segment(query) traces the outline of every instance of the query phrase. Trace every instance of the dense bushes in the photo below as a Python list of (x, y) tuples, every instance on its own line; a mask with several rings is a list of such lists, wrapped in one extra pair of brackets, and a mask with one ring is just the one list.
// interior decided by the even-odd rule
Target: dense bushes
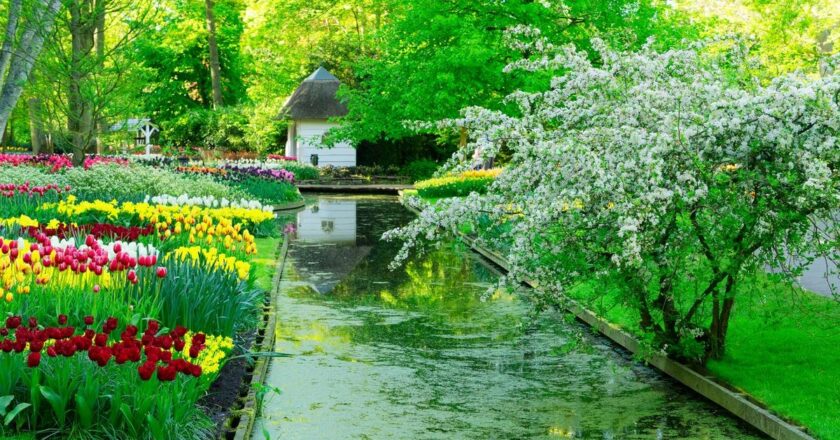
[(439, 166), (436, 162), (429, 160), (422, 159), (413, 161), (406, 166), (401, 170), (401, 174), (405, 175), (413, 182), (431, 178)]
[(285, 134), (285, 128), (283, 122), (267, 118), (251, 109), (244, 110), (236, 107), (215, 110), (205, 109), (196, 109), (162, 123), (161, 140), (164, 145), (185, 146), (203, 145), (213, 148), (224, 149), (230, 151), (244, 151), (248, 150), (271, 151), (282, 145)]
[(482, 194), (485, 193), (490, 185), (501, 172), (501, 169), (489, 169), (491, 170), (469, 171), (453, 176), (445, 176), (426, 180), (416, 183), (415, 187), (420, 196), (430, 198), (461, 197), (466, 196), (474, 192)]

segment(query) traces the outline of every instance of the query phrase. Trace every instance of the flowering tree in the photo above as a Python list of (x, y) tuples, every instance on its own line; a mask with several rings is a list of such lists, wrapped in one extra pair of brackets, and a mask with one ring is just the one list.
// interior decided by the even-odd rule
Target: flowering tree
[(795, 274), (790, 255), (804, 255), (793, 266), (804, 264), (815, 255), (839, 256), (836, 211), (840, 203), (840, 74), (813, 80), (794, 74), (761, 85), (749, 73), (749, 62), (737, 43), (726, 50), (702, 50), (698, 47), (658, 53), (647, 47), (637, 53), (613, 52), (597, 41), (598, 65), (571, 47), (555, 48), (539, 38), (538, 31), (522, 28), (513, 33), (522, 49), (539, 49), (542, 55), (511, 64), (510, 69), (555, 69), (563, 75), (554, 78), (548, 91), (537, 93), (516, 92), (506, 99), (520, 108), (517, 115), (477, 108), (466, 109), (462, 119), (449, 122), (469, 128), (473, 141), (449, 163), (449, 170), (469, 168), (473, 149), (491, 158), (503, 148), (512, 153), (511, 161), (486, 194), (442, 200), (432, 207), (417, 199), (408, 201), (424, 210), (413, 223), (385, 234), (385, 238), (405, 240), (397, 261), (406, 258), (413, 247), (450, 238), (466, 224), (483, 226), (479, 239), (504, 253), (510, 264), (509, 283), (532, 279), (541, 287), (532, 294), (539, 304), (556, 303), (567, 289), (584, 280), (596, 279), (621, 292), (623, 302), (637, 308), (640, 328), (652, 335), (654, 346), (676, 356), (700, 361), (723, 356), (729, 320), (743, 276), (771, 265)]

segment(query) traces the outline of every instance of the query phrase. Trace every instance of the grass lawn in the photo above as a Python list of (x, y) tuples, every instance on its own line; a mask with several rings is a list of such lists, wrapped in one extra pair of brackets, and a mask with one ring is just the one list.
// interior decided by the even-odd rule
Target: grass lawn
[[(730, 324), (725, 357), (719, 361), (710, 361), (707, 367), (711, 372), (735, 387), (744, 391), (779, 414), (807, 428), (811, 434), (820, 439), (840, 439), (840, 302), (789, 286), (761, 273), (743, 281)], [(622, 301), (618, 293), (603, 288), (593, 281), (584, 281), (569, 291), (569, 296), (585, 304), (600, 316), (634, 334), (640, 335), (638, 311)]]
[[(707, 366), (712, 373), (739, 389), (743, 390), (779, 414), (806, 427), (815, 437), (823, 439), (840, 439), (840, 309), (840, 302), (803, 291), (794, 293), (789, 286), (758, 276), (744, 281), (744, 289), (753, 293), (739, 297), (731, 320), (725, 357), (719, 361), (710, 361)], [(570, 297), (588, 305), (595, 312), (632, 333), (640, 334), (637, 312), (621, 302), (617, 295), (600, 289), (593, 283), (583, 283), (570, 291)]]
[(257, 254), (251, 259), (252, 269), (256, 275), (256, 286), (266, 291), (271, 291), (273, 279), (276, 269), (279, 247), (282, 242), (283, 238), (279, 236), (277, 237), (272, 237), (256, 238)]
[(801, 304), (782, 301), (772, 302), (773, 295), (790, 295), (780, 289), (766, 289), (765, 294), (770, 300), (762, 309), (750, 310), (743, 307), (733, 316), (730, 327), (727, 353), (723, 360), (710, 362), (708, 368), (715, 374), (752, 395), (779, 413), (791, 418), (807, 427), (816, 437), (824, 439), (840, 439), (840, 302), (808, 293), (800, 300)]

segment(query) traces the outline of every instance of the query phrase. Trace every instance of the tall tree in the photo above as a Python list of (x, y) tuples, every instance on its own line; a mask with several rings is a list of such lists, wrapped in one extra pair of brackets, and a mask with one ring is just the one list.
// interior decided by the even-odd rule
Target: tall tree
[(766, 80), (798, 69), (816, 74), (826, 66), (822, 63), (827, 57), (840, 51), (840, 2), (833, 0), (746, 0), (734, 1), (712, 0), (703, 1), (677, 0), (672, 3), (692, 15), (694, 24), (704, 36), (728, 35), (740, 33), (752, 40), (751, 53), (762, 61), (762, 70), (758, 73)]
[(518, 73), (510, 76), (503, 73), (505, 66), (519, 54), (505, 43), (505, 30), (524, 25), (535, 27), (556, 44), (572, 43), (586, 50), (592, 49), (589, 40), (597, 34), (616, 47), (638, 48), (651, 35), (664, 46), (684, 35), (678, 21), (679, 15), (656, 0), (622, 1), (581, 0), (575, 2), (551, 0), (540, 1), (524, 0), (415, 0), (408, 5), (400, 0), (389, 0), (391, 16), (376, 37), (380, 53), (365, 57), (354, 66), (359, 85), (343, 90), (350, 112), (338, 136), (358, 141), (402, 138), (416, 133), (414, 127), (406, 127), (408, 122), (430, 122), (458, 116), (462, 108), (475, 105), (500, 108), (505, 95), (518, 88), (532, 89), (546, 86), (551, 74)]
[(93, 139), (94, 134), (93, 125), (93, 103), (83, 95), (83, 88), (89, 76), (89, 69), (85, 66), (94, 46), (94, 36), (96, 24), (93, 0), (76, 0), (69, 2), (68, 8), (70, 13), (69, 29), (71, 38), (71, 49), (69, 69), (70, 78), (67, 101), (69, 110), (68, 119), (68, 127), (73, 147), (73, 162), (79, 164), (84, 160), (84, 155)]
[(206, 24), (208, 36), (209, 62), (212, 86), (213, 108), (219, 108), (223, 106), (223, 100), (221, 80), (221, 66), (218, 46), (216, 38), (216, 23), (214, 11), (214, 4), (213, 0), (205, 0), (205, 8)]
[[(41, 52), (46, 36), (51, 30), (57, 14), (61, 7), (61, 0), (37, 0), (33, 5), (31, 15), (25, 25), (23, 32), (11, 56), (11, 64), (0, 92), (0, 133), (4, 132), (12, 112), (22, 94), (23, 88), (37, 58)], [(13, 22), (6, 26), (18, 26), (19, 17)]]
[[(107, 0), (95, 0), (94, 5), (95, 21), (94, 42), (96, 57), (100, 64), (100, 68), (104, 69), (105, 57), (105, 50), (106, 28), (105, 24), (107, 5)], [(107, 125), (103, 117), (100, 116), (95, 122), (99, 133), (95, 140), (97, 154), (101, 154), (104, 146), (101, 135), (105, 132)]]
[(22, 0), (11, 0), (9, 6), (7, 27), (2, 47), (2, 52), (0, 52), (0, 88), (2, 88), (3, 82), (12, 58), (13, 48), (15, 42), (22, 6)]
[(150, 28), (154, 14), (153, 5), (137, 3), (131, 0), (64, 0), (67, 11), (58, 18), (59, 24), (48, 40), (47, 52), (38, 64), (40, 73), (37, 84), (31, 87), (39, 91), (37, 96), (42, 99), (42, 125), (59, 128), (51, 134), (62, 144), (70, 148), (76, 163), (83, 161), (85, 154), (93, 151), (106, 127), (105, 121), (110, 117), (128, 118), (122, 108), (128, 91), (143, 87), (134, 81), (137, 69), (127, 56), (132, 42)]

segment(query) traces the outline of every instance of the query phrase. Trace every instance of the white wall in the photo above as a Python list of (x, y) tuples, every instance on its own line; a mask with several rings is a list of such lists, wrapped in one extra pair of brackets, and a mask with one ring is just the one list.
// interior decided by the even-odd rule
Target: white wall
[(330, 129), (337, 126), (339, 124), (327, 122), (326, 120), (300, 120), (296, 121), (297, 147), (297, 156), (299, 161), (305, 163), (310, 163), (310, 156), (316, 153), (319, 157), (319, 166), (325, 166), (329, 165), (338, 166), (356, 166), (356, 150), (347, 142), (340, 143), (331, 148), (319, 148), (322, 136)]

